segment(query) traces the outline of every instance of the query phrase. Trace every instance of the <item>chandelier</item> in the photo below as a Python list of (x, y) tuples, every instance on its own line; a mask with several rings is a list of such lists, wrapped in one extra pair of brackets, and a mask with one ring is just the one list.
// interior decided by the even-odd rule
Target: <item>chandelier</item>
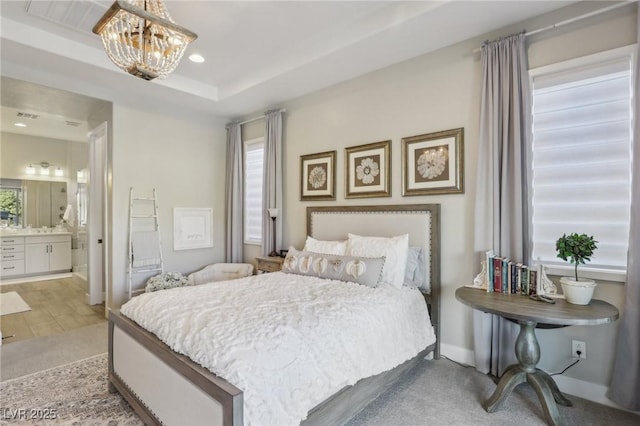
[(101, 37), (105, 49), (108, 56), (118, 67), (135, 76), (148, 80), (165, 77), (176, 68), (185, 51), (188, 44), (197, 38), (196, 34), (174, 23), (165, 6), (161, 0), (116, 0), (94, 27), (93, 32)]

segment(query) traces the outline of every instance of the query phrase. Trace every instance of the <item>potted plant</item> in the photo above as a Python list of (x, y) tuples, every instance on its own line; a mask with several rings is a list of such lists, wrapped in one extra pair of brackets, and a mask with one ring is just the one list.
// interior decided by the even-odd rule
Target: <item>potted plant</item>
[(593, 280), (578, 277), (578, 264), (584, 264), (590, 260), (593, 253), (597, 247), (597, 241), (590, 235), (574, 233), (569, 235), (565, 234), (556, 241), (556, 245), (557, 257), (574, 264), (574, 277), (562, 277), (560, 281), (566, 298), (569, 303), (584, 305), (589, 303), (593, 294), (596, 284)]

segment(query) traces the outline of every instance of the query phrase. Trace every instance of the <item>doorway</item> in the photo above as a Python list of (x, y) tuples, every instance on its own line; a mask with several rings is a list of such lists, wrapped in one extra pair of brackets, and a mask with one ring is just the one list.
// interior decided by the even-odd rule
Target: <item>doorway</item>
[[(39, 230), (53, 233), (54, 224), (67, 227), (72, 238), (68, 250), (77, 255), (72, 264), (72, 273), (62, 276), (23, 274), (22, 278), (7, 280), (3, 275), (0, 287), (2, 293), (17, 292), (31, 309), (2, 316), (2, 336), (6, 337), (16, 334), (15, 339), (4, 339), (4, 343), (62, 332), (105, 320), (105, 278), (106, 272), (104, 251), (105, 241), (106, 217), (103, 213), (106, 206), (108, 128), (107, 122), (111, 120), (112, 106), (109, 102), (2, 76), (2, 115), (13, 119), (8, 125), (3, 119), (2, 171), (3, 187), (8, 178), (18, 182), (29, 180), (44, 182), (48, 180), (66, 183), (63, 209), (56, 205), (49, 224), (38, 226)], [(24, 150), (17, 156), (7, 140), (35, 140), (42, 144), (50, 140), (52, 145)], [(15, 217), (25, 205), (20, 203), (7, 210), (6, 221), (21, 232), (27, 232), (28, 222), (21, 223)], [(40, 164), (50, 159), (50, 176), (40, 176)], [(79, 130), (83, 141), (63, 133), (74, 127)], [(101, 202), (90, 211), (91, 192), (99, 192), (95, 199)], [(12, 122), (18, 121), (17, 116), (26, 121), (26, 128), (14, 128)], [(84, 151), (64, 147), (84, 145)], [(35, 166), (36, 177), (29, 174), (29, 168)], [(85, 248), (85, 258), (76, 259)], [(97, 224), (95, 231), (90, 229), (91, 223)]]

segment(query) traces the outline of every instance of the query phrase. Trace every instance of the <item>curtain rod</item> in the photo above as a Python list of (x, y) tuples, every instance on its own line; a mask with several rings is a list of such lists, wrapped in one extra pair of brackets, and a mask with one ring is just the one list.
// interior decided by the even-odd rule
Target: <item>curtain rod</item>
[[(242, 125), (262, 119), (264, 119), (266, 116), (266, 112), (265, 114), (249, 119), (246, 120), (239, 123), (237, 124)], [(286, 109), (283, 108), (276, 111), (282, 112), (286, 112)], [(226, 125), (226, 128), (229, 128), (230, 125), (236, 123), (230, 123)], [(272, 111), (268, 111), (267, 113), (270, 112)], [(275, 111), (277, 110), (272, 110)]]
[[(588, 18), (637, 2), (637, 0), (628, 0), (626, 1), (620, 2), (588, 13), (571, 18), (565, 20), (551, 25), (527, 32), (525, 34), (526, 37), (536, 34), (549, 30), (553, 29)], [(473, 50), (473, 54), (480, 52), (482, 48), (477, 48)]]

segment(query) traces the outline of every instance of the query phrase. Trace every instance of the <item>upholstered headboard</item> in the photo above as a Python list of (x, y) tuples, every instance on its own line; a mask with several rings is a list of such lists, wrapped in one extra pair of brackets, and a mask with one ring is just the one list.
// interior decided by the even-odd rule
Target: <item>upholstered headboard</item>
[(440, 204), (414, 204), (410, 205), (343, 206), (307, 207), (307, 235), (323, 240), (346, 240), (348, 233), (370, 236), (392, 237), (403, 234), (409, 234), (409, 245), (413, 247), (422, 247), (424, 251), (430, 291), (425, 297), (429, 306), (431, 320), (437, 336), (437, 344), (435, 356), (439, 356), (440, 330)]

